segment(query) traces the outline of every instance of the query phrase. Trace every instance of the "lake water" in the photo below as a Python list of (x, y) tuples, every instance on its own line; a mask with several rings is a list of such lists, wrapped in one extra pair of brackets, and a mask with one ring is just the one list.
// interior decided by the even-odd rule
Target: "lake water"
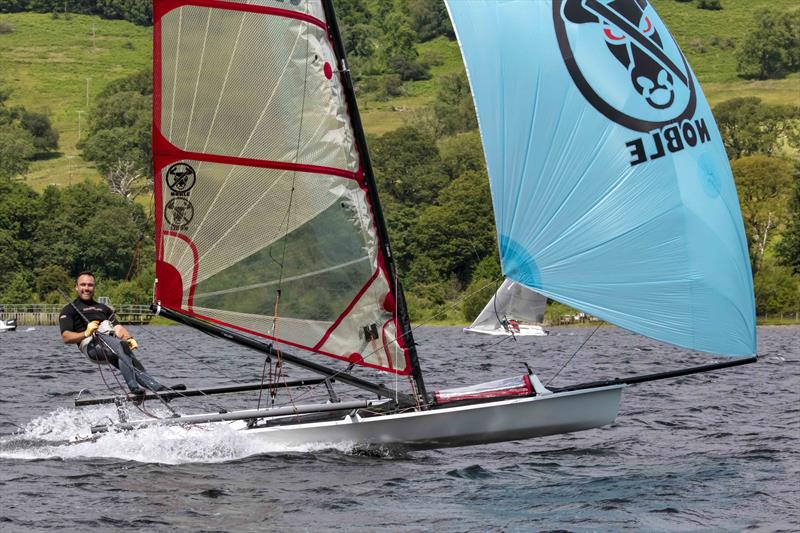
[[(364, 455), (345, 449), (254, 448), (231, 431), (189, 431), (178, 428), (111, 434), (91, 443), (65, 444), (66, 439), (116, 415), (112, 406), (75, 409), (72, 397), (84, 387), (99, 395), (108, 391), (97, 369), (73, 347), (62, 345), (56, 328), (43, 327), (30, 331), (0, 333), (0, 531), (315, 531), (529, 531), (538, 530), (601, 531), (633, 530), (800, 531), (800, 327), (759, 327), (759, 362), (722, 371), (642, 384), (626, 389), (618, 419), (612, 426), (568, 435), (482, 446), (388, 455)], [(548, 338), (502, 339), (465, 335), (457, 328), (421, 328), (415, 332), (429, 390), (464, 385), (524, 373), (523, 361), (530, 363), (546, 384), (589, 336), (588, 342), (552, 382), (553, 386), (674, 369), (713, 362), (714, 358), (673, 348), (610, 326), (597, 329), (556, 328)], [(153, 374), (169, 383), (181, 382), (194, 386), (258, 380), (264, 360), (259, 355), (184, 327), (131, 327), (141, 345), (140, 356)], [(257, 392), (214, 400), (225, 407), (255, 407)], [(104, 374), (109, 385), (117, 386), (112, 374)], [(372, 379), (371, 371), (361, 370), (355, 374)]]

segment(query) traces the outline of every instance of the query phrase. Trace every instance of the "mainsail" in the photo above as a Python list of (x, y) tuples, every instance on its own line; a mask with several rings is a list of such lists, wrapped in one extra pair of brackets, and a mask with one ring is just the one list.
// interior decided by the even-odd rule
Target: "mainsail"
[(704, 95), (677, 44), (647, 0), (556, 0), (552, 2), (520, 0), (447, 0), (471, 83), (489, 171), (503, 273), (542, 294), (640, 334), (687, 348), (727, 355), (755, 354), (756, 338), (752, 279), (744, 230), (733, 179), (719, 133)]
[(186, 315), (338, 359), (399, 374), (411, 374), (410, 340), (397, 310), (398, 292), (380, 220), (376, 220), (377, 200), (364, 163), (347, 102), (340, 61), (329, 33), (329, 21), (322, 1), (270, 0), (235, 1), (225, 0), (162, 0), (154, 2), (155, 34), (154, 75), (154, 150), (157, 260), (157, 299), (160, 306)]

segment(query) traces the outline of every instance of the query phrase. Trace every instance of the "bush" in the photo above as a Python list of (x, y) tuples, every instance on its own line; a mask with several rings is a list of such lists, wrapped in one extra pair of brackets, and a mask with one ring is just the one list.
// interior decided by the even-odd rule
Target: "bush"
[(749, 34), (738, 54), (737, 72), (741, 77), (762, 79), (775, 78), (781, 77), (788, 73), (800, 70), (800, 10), (781, 12), (767, 10), (760, 13), (756, 17), (756, 29)]
[(500, 285), (500, 281), (485, 278), (475, 277), (466, 290), (462, 308), (464, 317), (468, 322), (473, 322), (495, 293)]
[(721, 0), (698, 0), (698, 4), (697, 7), (701, 9), (714, 10), (722, 10)]

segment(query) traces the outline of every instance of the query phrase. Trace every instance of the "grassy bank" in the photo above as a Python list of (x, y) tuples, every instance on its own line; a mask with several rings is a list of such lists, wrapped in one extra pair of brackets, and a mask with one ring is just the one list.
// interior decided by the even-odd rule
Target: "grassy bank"
[[(122, 21), (106, 20), (90, 16), (72, 15), (67, 20), (62, 16), (56, 19), (48, 14), (28, 13), (0, 14), (0, 20), (10, 24), (14, 31), (0, 35), (0, 82), (5, 82), (13, 91), (8, 105), (21, 105), (29, 110), (47, 113), (60, 135), (59, 152), (52, 157), (34, 162), (26, 179), (36, 190), (41, 190), (50, 184), (64, 185), (99, 177), (93, 166), (82, 159), (76, 145), (79, 139), (79, 111), (81, 136), (87, 131), (91, 101), (109, 82), (147, 67), (151, 62), (151, 30)], [(89, 102), (87, 107), (87, 83)]]
[[(81, 111), (81, 135), (85, 135), (89, 118), (87, 103), (87, 77), (90, 101), (110, 81), (145, 68), (151, 64), (151, 28), (140, 27), (124, 21), (115, 21), (80, 15), (54, 19), (51, 14), (18, 13), (0, 15), (0, 20), (11, 25), (13, 32), (0, 35), (0, 78), (14, 90), (9, 105), (22, 105), (30, 110), (48, 112), (60, 135), (60, 152), (49, 158), (34, 162), (26, 180), (38, 191), (52, 183), (62, 185), (99, 177), (93, 166), (82, 159), (76, 147), (79, 135), (78, 115)], [(711, 11), (696, 8), (696, 3), (671, 0), (653, 0), (654, 5), (683, 49), (695, 71), (712, 106), (724, 100), (740, 96), (756, 96), (768, 102), (800, 105), (800, 75), (795, 74), (782, 80), (754, 81), (739, 79), (736, 74), (736, 51), (748, 34), (755, 12), (769, 8), (784, 10), (794, 7), (793, 0), (723, 0), (723, 10)], [(358, 95), (366, 129), (369, 134), (380, 135), (414, 120), (414, 115), (432, 102), (445, 74), (464, 70), (457, 42), (439, 38), (417, 46), (421, 57), (431, 64), (432, 79), (406, 84), (403, 96), (381, 100), (372, 95)]]

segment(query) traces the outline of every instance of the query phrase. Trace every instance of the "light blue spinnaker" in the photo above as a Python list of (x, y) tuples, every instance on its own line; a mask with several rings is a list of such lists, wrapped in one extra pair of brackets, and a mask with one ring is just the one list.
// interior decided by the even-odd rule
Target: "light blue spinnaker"
[(644, 0), (446, 0), (464, 57), (476, 106), (489, 171), (503, 274), (547, 296), (635, 332), (683, 347), (725, 355), (750, 355), (756, 352), (755, 314), (748, 251), (735, 187), (720, 135), (702, 91), (678, 47), (652, 7)]

